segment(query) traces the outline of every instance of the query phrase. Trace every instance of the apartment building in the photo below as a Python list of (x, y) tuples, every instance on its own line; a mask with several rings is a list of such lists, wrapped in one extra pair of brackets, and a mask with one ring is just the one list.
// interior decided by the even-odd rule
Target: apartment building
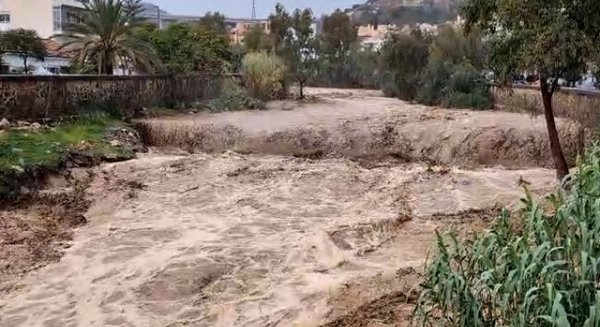
[(87, 0), (0, 0), (0, 31), (4, 30), (20, 28), (31, 29), (35, 30), (43, 38), (48, 38), (57, 33), (62, 32), (65, 26), (76, 21), (76, 12), (82, 10), (83, 6), (82, 2)]

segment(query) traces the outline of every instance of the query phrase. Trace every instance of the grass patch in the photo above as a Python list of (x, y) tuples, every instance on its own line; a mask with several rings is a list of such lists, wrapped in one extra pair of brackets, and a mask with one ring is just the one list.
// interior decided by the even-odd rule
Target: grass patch
[(78, 119), (51, 129), (35, 131), (36, 130), (10, 130), (0, 135), (0, 170), (11, 169), (23, 169), (40, 166), (51, 167), (57, 167), (70, 148), (75, 147), (83, 142), (89, 142), (90, 144), (101, 143), (106, 131), (107, 127), (111, 124), (110, 120), (97, 117), (90, 119)]
[(130, 149), (119, 146), (111, 146), (105, 139), (107, 130), (112, 127), (117, 126), (121, 123), (103, 114), (88, 114), (84, 116), (52, 128), (35, 130), (10, 130), (0, 134), (0, 197), (4, 199), (14, 198), (21, 186), (27, 186), (41, 174), (59, 169), (64, 163), (68, 156), (74, 151), (100, 158), (110, 156), (121, 157), (132, 154)]

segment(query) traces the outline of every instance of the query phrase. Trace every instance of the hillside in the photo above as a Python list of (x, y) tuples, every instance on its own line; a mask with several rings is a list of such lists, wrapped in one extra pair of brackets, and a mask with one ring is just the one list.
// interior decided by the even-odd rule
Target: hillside
[(402, 26), (408, 24), (424, 23), (439, 24), (456, 18), (458, 12), (458, 8), (462, 0), (367, 0), (366, 3), (353, 6), (349, 11), (357, 23), (362, 24), (394, 24)]
[(376, 7), (385, 8), (394, 8), (404, 6), (432, 6), (430, 5), (439, 6), (444, 6), (448, 7), (452, 5), (455, 1), (451, 0), (368, 0), (365, 5)]

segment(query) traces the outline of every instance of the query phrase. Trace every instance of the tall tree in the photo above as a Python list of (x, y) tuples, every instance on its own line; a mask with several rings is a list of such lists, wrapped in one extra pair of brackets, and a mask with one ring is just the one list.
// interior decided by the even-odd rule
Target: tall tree
[(225, 16), (219, 12), (209, 12), (199, 19), (199, 26), (207, 30), (211, 30), (219, 34), (223, 35), (227, 34), (227, 28), (225, 20)]
[(140, 25), (140, 21), (137, 17), (141, 11), (141, 7), (139, 1), (130, 1), (126, 3), (120, 0), (92, 0), (84, 3), (85, 9), (78, 17), (80, 22), (66, 27), (66, 33), (62, 34), (68, 41), (61, 48), (72, 49), (75, 53), (75, 63), (82, 64), (92, 61), (98, 64), (98, 73), (112, 75), (115, 67), (126, 63), (132, 63), (139, 71), (152, 71), (162, 66), (152, 46), (134, 35), (135, 29)]
[(285, 60), (288, 71), (293, 77), (300, 87), (300, 97), (303, 98), (303, 88), (309, 76), (316, 59), (314, 48), (315, 37), (315, 32), (313, 28), (313, 24), (315, 20), (311, 9), (307, 8), (303, 10), (297, 8), (292, 15), (286, 12), (284, 6), (278, 3), (275, 9), (275, 13), (269, 17), (271, 29), (271, 35), (275, 52)]
[(244, 36), (244, 44), (246, 51), (252, 52), (255, 51), (271, 49), (273, 45), (270, 37), (260, 25), (255, 25), (246, 31), (246, 33)]
[(468, 29), (474, 26), (480, 27), (489, 35), (491, 42), (491, 62), (497, 73), (502, 76), (512, 76), (514, 72), (526, 70), (538, 72), (540, 79), (540, 90), (551, 149), (558, 177), (562, 179), (568, 174), (568, 166), (560, 142), (554, 116), (552, 102), (553, 96), (558, 87), (558, 80), (574, 72), (581, 72), (593, 52), (592, 46), (596, 44), (600, 35), (600, 12), (597, 7), (597, 0), (530, 0), (526, 1), (510, 0), (467, 0), (464, 7)]
[(290, 16), (286, 11), (284, 6), (280, 3), (276, 3), (275, 12), (269, 16), (270, 31), (273, 43), (274, 48), (280, 48), (281, 46), (290, 35), (290, 29), (292, 24), (292, 20)]
[(331, 58), (338, 59), (343, 58), (348, 52), (353, 44), (357, 39), (357, 27), (352, 22), (350, 16), (339, 9), (338, 8), (335, 12), (328, 16), (324, 17), (323, 22), (322, 40), (324, 44), (325, 52), (326, 50)]
[(427, 64), (429, 58), (430, 36), (423, 34), (420, 30), (416, 29), (408, 33), (390, 33), (387, 37), (381, 49), (380, 71), (383, 72), (382, 85), (384, 92), (390, 96), (396, 96), (404, 100), (414, 100), (420, 87), (420, 82), (424, 68)]
[(312, 26), (315, 20), (311, 9), (305, 8), (304, 10), (296, 9), (292, 17), (292, 34), (286, 41), (288, 47), (291, 51), (288, 55), (289, 69), (295, 77), (296, 81), (299, 85), (300, 89), (300, 99), (304, 98), (303, 88), (307, 81), (315, 64), (316, 58), (314, 43), (315, 41), (314, 36), (315, 32)]
[(3, 40), (5, 51), (18, 55), (23, 60), (23, 67), (25, 74), (29, 73), (28, 59), (33, 58), (40, 60), (43, 60), (46, 55), (46, 49), (41, 39), (35, 30), (13, 29), (3, 33)]
[(136, 37), (150, 43), (156, 50), (159, 57), (166, 67), (169, 72), (174, 73), (205, 72), (218, 73), (231, 58), (228, 41), (225, 35), (218, 34), (213, 30), (208, 30), (194, 25), (178, 23), (169, 25), (166, 29), (158, 29), (150, 25), (143, 25), (137, 28), (135, 32)]

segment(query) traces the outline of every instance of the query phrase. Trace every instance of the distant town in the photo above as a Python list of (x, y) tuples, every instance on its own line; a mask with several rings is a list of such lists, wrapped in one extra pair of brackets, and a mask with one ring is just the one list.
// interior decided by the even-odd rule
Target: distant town
[[(21, 29), (34, 30), (42, 38), (46, 53), (44, 60), (32, 60), (30, 64), (41, 74), (52, 74), (60, 72), (62, 67), (68, 67), (71, 63), (70, 53), (59, 48), (63, 40), (54, 36), (63, 33), (69, 25), (77, 22), (80, 13), (84, 8), (84, 0), (42, 0), (36, 1), (0, 0), (0, 32), (15, 29)], [(171, 13), (150, 2), (144, 2), (139, 17), (148, 23), (154, 24), (161, 29), (165, 28), (175, 23), (191, 23), (198, 22), (205, 13), (198, 13), (198, 15), (183, 15)], [(394, 24), (362, 24), (357, 27), (358, 40), (363, 46), (376, 50), (381, 47), (387, 34), (396, 31), (410, 32), (415, 26), (398, 26)], [(243, 45), (245, 36), (250, 29), (259, 26), (266, 34), (270, 32), (269, 20), (265, 18), (237, 17), (226, 17), (225, 22), (230, 43), (236, 45)], [(7, 53), (1, 59), (0, 73), (12, 72), (22, 66), (22, 61), (18, 56)], [(449, 21), (442, 24), (420, 23), (414, 24), (422, 31), (435, 34), (441, 25), (458, 25), (462, 22), (459, 16), (456, 21)], [(322, 19), (317, 19), (313, 26), (316, 34), (320, 33), (322, 25)]]

